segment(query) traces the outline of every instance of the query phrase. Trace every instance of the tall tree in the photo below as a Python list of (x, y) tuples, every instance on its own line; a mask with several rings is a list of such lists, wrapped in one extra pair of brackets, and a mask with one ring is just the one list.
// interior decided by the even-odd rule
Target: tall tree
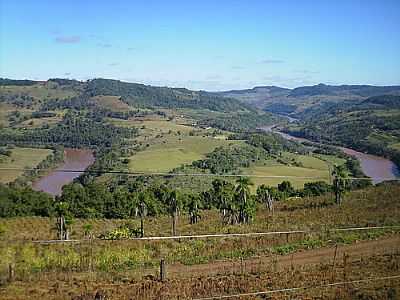
[(147, 214), (147, 210), (149, 195), (147, 192), (140, 192), (138, 198), (138, 213), (140, 217), (140, 233), (141, 237), (144, 237), (144, 218), (145, 218)]
[(283, 198), (285, 199), (288, 197), (293, 196), (293, 195), (295, 192), (295, 190), (290, 181), (282, 181), (282, 183), (278, 184), (278, 189), (282, 194)]
[(55, 210), (57, 215), (56, 224), (56, 226), (58, 234), (58, 238), (61, 240), (69, 240), (70, 228), (71, 223), (72, 225), (72, 217), (69, 210), (69, 204), (65, 202), (59, 201), (57, 201), (55, 206)]
[(176, 232), (178, 213), (181, 206), (180, 199), (178, 191), (174, 190), (169, 193), (168, 201), (169, 207), (169, 212), (172, 218), (172, 235), (175, 236), (176, 236)]
[(343, 196), (346, 190), (346, 187), (348, 183), (347, 174), (345, 169), (343, 165), (338, 166), (336, 164), (332, 172), (333, 180), (333, 188), (335, 195), (335, 199), (336, 203), (340, 205), (341, 204), (343, 200)]
[(231, 184), (225, 181), (219, 179), (215, 179), (212, 183), (213, 189), (212, 193), (215, 200), (214, 200), (221, 213), (223, 220), (226, 216), (228, 208), (229, 210), (230, 203), (232, 200), (232, 192), (233, 188)]
[(248, 223), (251, 221), (252, 215), (252, 209), (253, 203), (251, 203), (250, 196), (250, 190), (249, 186), (253, 185), (253, 184), (248, 177), (241, 177), (235, 182), (237, 182), (236, 191), (236, 196), (238, 203), (239, 209), (239, 213), (238, 220), (239, 218), (239, 223)]
[(199, 211), (200, 213), (200, 207), (199, 209), (200, 204), (200, 200), (198, 196), (196, 195), (189, 195), (188, 209), (190, 221), (190, 224), (196, 224), (199, 220), (201, 217)]
[(263, 184), (258, 187), (257, 190), (256, 194), (259, 201), (265, 204), (268, 209), (268, 210), (273, 212), (273, 204), (275, 200), (273, 196), (273, 193), (271, 188)]

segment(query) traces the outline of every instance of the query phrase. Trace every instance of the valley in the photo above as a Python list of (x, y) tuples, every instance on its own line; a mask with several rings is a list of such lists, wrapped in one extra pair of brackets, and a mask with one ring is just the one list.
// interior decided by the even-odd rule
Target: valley
[[(127, 277), (134, 284), (141, 284), (148, 279), (148, 295), (157, 296), (158, 266), (163, 258), (168, 266), (168, 282), (182, 280), (182, 269), (189, 280), (195, 276), (217, 278), (217, 273), (228, 274), (237, 282), (237, 268), (228, 269), (245, 261), (247, 267), (239, 267), (239, 274), (273, 272), (277, 275), (295, 267), (313, 274), (323, 274), (324, 265), (316, 266), (305, 258), (314, 253), (332, 253), (334, 247), (341, 247), (355, 259), (358, 254), (374, 258), (378, 264), (388, 254), (397, 262), (396, 247), (392, 245), (398, 238), (398, 182), (384, 183), (381, 178), (396, 179), (395, 166), (389, 159), (353, 151), (345, 147), (347, 142), (319, 137), (308, 127), (317, 122), (323, 123), (323, 117), (329, 110), (314, 115), (314, 106), (287, 116), (265, 111), (250, 101), (213, 93), (147, 86), (99, 78), (88, 82), (54, 79), (46, 82), (14, 82), (1, 86), (1, 106), (5, 109), (1, 115), (0, 198), (0, 254), (7, 258), (0, 263), (0, 283), (4, 282), (3, 294), (27, 298), (25, 283), (35, 277), (30, 295), (41, 293), (45, 300), (52, 292), (52, 281), (68, 287), (71, 282), (77, 283), (69, 296), (79, 299), (84, 293), (81, 284), (90, 282), (89, 294), (112, 284), (123, 287)], [(386, 103), (379, 106), (379, 113), (386, 118), (394, 116), (394, 110)], [(17, 281), (7, 284), (7, 268), (14, 265)], [(267, 270), (259, 267), (267, 262), (278, 261), (282, 269)], [(182, 235), (228, 235), (220, 238), (177, 238)], [(390, 130), (393, 137), (386, 146), (396, 151), (396, 127)], [(367, 245), (387, 245), (370, 252), (357, 244), (361, 241)], [(389, 136), (389, 129), (381, 127), (377, 139), (383, 134)], [(61, 219), (68, 238), (60, 236)], [(371, 266), (361, 265), (352, 269), (361, 271)], [(184, 295), (194, 298), (196, 294), (188, 290)], [(269, 234), (259, 237), (251, 237), (256, 232)], [(121, 296), (118, 292), (109, 290), (107, 294)], [(337, 180), (342, 180), (344, 186), (337, 188)], [(381, 267), (388, 273), (386, 260)], [(135, 295), (142, 297), (141, 292), (134, 290)], [(177, 298), (178, 291), (169, 296)], [(235, 237), (231, 234), (250, 234)], [(240, 292), (236, 287), (229, 292)], [(7, 168), (17, 169), (11, 173)]]
[(0, 0), (0, 300), (11, 300), (289, 300), (400, 300), (400, 59), (400, 0), (365, 1), (262, 0), (246, 1), (159, 1), (24, 1)]

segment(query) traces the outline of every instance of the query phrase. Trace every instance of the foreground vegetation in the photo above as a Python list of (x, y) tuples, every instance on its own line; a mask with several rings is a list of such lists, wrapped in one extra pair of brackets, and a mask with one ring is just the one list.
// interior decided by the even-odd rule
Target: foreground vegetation
[[(44, 299), (95, 299), (96, 295), (108, 297), (112, 299), (123, 299), (128, 297), (134, 299), (194, 299), (202, 297), (214, 297), (298, 287), (310, 287), (293, 291), (289, 295), (306, 299), (396, 299), (400, 292), (399, 288), (398, 279), (391, 279), (357, 283), (330, 287), (318, 287), (330, 283), (356, 280), (368, 278), (377, 278), (397, 275), (399, 270), (399, 252), (388, 251), (380, 255), (372, 254), (362, 256), (345, 254), (338, 256), (333, 267), (333, 257), (314, 265), (300, 265), (292, 264), (280, 265), (273, 260), (265, 264), (258, 263), (254, 266), (249, 266), (233, 262), (219, 274), (213, 274), (213, 276), (199, 275), (195, 272), (191, 273), (190, 268), (181, 268), (171, 269), (170, 279), (159, 281), (155, 271), (151, 271), (145, 278), (137, 279), (126, 273), (121, 276), (113, 274), (105, 274), (100, 278), (81, 274), (67, 273), (61, 274), (52, 272), (35, 277), (28, 281), (16, 281), (3, 288), (0, 292), (1, 299), (35, 299), (39, 298)], [(270, 293), (267, 299), (287, 299), (287, 293)], [(252, 296), (243, 296), (242, 299), (257, 299)], [(179, 274), (177, 279), (174, 274)]]
[[(202, 212), (201, 219), (193, 225), (189, 213), (182, 213), (177, 221), (176, 234), (235, 233), (298, 230), (312, 231), (308, 234), (293, 234), (288, 239), (285, 235), (268, 237), (169, 241), (156, 241), (152, 242), (138, 241), (91, 241), (95, 237), (100, 237), (116, 231), (117, 228), (140, 228), (140, 217), (129, 220), (76, 219), (71, 226), (71, 238), (88, 239), (84, 244), (54, 245), (43, 246), (15, 242), (14, 240), (51, 239), (56, 237), (55, 219), (34, 217), (1, 219), (3, 256), (3, 268), (6, 268), (8, 263), (13, 262), (29, 272), (41, 271), (79, 268), (88, 245), (91, 249), (92, 267), (101, 271), (121, 271), (148, 265), (156, 265), (163, 256), (170, 262), (178, 262), (188, 264), (210, 262), (220, 259), (246, 257), (257, 255), (270, 255), (274, 253), (284, 254), (299, 250), (326, 246), (335, 243), (350, 243), (363, 239), (374, 239), (380, 236), (395, 233), (398, 229), (358, 232), (334, 232), (329, 230), (336, 228), (372, 226), (389, 226), (400, 225), (398, 194), (400, 190), (398, 184), (387, 184), (349, 193), (341, 206), (335, 205), (331, 195), (309, 198), (287, 200), (276, 204), (273, 213), (264, 205), (260, 204), (252, 223), (239, 226), (221, 222), (221, 214), (214, 209)], [(170, 235), (171, 217), (165, 216), (144, 218), (146, 236), (160, 236)], [(7, 240), (14, 241), (10, 244)]]
[[(304, 285), (302, 279), (317, 283), (343, 280), (343, 275), (348, 280), (364, 278), (367, 271), (369, 277), (396, 274), (398, 267), (398, 257), (392, 252), (385, 256), (363, 256), (361, 261), (352, 257), (344, 262), (342, 256), (338, 256), (335, 269), (324, 264), (296, 269), (290, 261), (286, 266), (291, 268), (289, 273), (273, 262), (276, 256), (335, 245), (351, 244), (363, 240), (373, 240), (398, 236), (398, 228), (353, 232), (333, 232), (332, 228), (400, 225), (398, 194), (400, 190), (398, 184), (386, 184), (349, 193), (341, 206), (333, 204), (332, 194), (314, 198), (291, 199), (277, 203), (273, 213), (262, 204), (251, 224), (236, 226), (222, 223), (220, 213), (214, 209), (203, 213), (200, 221), (191, 225), (189, 214), (182, 213), (177, 225), (177, 234), (188, 234), (280, 231), (291, 230), (311, 230), (308, 234), (281, 235), (249, 238), (244, 237), (217, 239), (154, 241), (131, 240), (109, 241), (99, 240), (95, 238), (113, 231), (117, 228), (138, 228), (141, 219), (135, 218), (130, 221), (97, 219), (76, 219), (72, 226), (71, 238), (85, 239), (81, 243), (57, 244), (33, 244), (22, 240), (55, 238), (55, 219), (33, 217), (1, 219), (0, 224), (2, 234), (0, 243), (2, 279), (6, 280), (9, 264), (13, 265), (15, 276), (19, 281), (5, 285), (1, 292), (4, 298), (16, 296), (28, 298), (24, 288), (29, 281), (33, 297), (40, 290), (43, 298), (50, 297), (54, 281), (63, 289), (74, 283), (73, 293), (69, 297), (81, 295), (98, 291), (112, 293), (113, 297), (121, 297), (122, 286), (129, 287), (125, 292), (135, 297), (156, 297), (161, 294), (170, 297), (193, 297), (197, 295), (215, 295), (264, 290), (267, 275), (276, 284), (268, 285), (269, 289)], [(145, 217), (146, 234), (150, 236), (169, 235), (170, 220), (169, 216)], [(193, 265), (215, 263), (214, 279), (199, 277)], [(171, 267), (167, 282), (159, 283), (157, 272), (160, 259), (164, 259)], [(381, 286), (372, 284), (363, 294), (378, 297), (394, 292), (387, 288), (378, 290), (372, 289)], [(248, 259), (261, 256), (271, 259), (271, 263), (254, 263), (240, 267), (240, 258)], [(209, 283), (222, 278), (232, 280), (231, 289), (224, 283), (224, 291)], [(341, 291), (341, 295), (352, 299), (354, 291), (350, 289), (336, 289), (336, 292), (324, 292), (325, 298)], [(217, 269), (221, 260), (229, 260), (234, 267)], [(196, 278), (198, 289), (193, 286), (190, 279), (177, 279), (183, 276)], [(216, 276), (218, 272), (228, 272), (232, 275)], [(119, 291), (104, 287), (112, 283)], [(320, 295), (306, 290), (303, 295)], [(147, 285), (146, 292), (136, 286)], [(167, 292), (173, 285), (180, 288)], [(240, 287), (232, 282), (240, 282), (244, 285)], [(282, 278), (287, 278), (287, 282), (282, 284)], [(91, 288), (83, 290), (83, 284)], [(188, 266), (184, 270), (180, 263)]]

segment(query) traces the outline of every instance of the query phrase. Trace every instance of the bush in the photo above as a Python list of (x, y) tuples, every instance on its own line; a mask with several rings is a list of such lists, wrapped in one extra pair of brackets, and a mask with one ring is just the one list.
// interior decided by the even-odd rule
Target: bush
[(109, 240), (118, 240), (135, 238), (140, 236), (140, 229), (135, 227), (135, 225), (129, 222), (126, 223), (106, 233), (99, 236), (99, 238)]

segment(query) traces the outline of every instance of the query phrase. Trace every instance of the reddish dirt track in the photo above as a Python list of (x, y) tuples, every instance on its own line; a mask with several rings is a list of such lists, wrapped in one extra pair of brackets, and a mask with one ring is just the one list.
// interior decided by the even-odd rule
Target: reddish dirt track
[[(243, 269), (246, 271), (256, 270), (259, 268), (275, 265), (276, 269), (287, 268), (293, 266), (301, 266), (324, 263), (333, 263), (335, 252), (335, 247), (330, 247), (311, 250), (307, 250), (287, 255), (276, 255), (272, 256), (247, 259), (243, 261)], [(388, 238), (370, 241), (364, 241), (349, 245), (341, 245), (337, 247), (336, 254), (336, 262), (343, 261), (343, 255), (345, 254), (354, 259), (375, 254), (381, 254), (391, 252), (400, 251), (400, 236), (396, 236)], [(173, 264), (167, 266), (168, 277), (210, 276), (226, 273), (241, 272), (241, 263), (237, 261), (217, 261), (217, 262), (187, 266), (179, 264)]]

